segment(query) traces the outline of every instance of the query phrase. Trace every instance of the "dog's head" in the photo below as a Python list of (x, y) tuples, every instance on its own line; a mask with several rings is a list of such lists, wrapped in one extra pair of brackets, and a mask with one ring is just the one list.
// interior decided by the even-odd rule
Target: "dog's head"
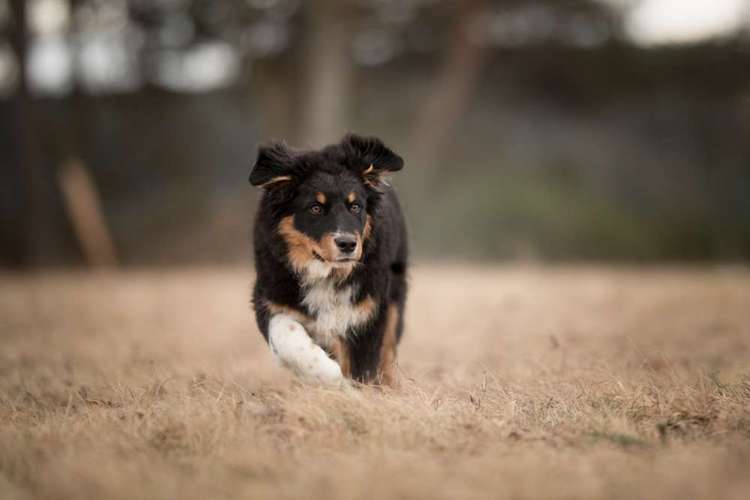
[(372, 216), (385, 186), (385, 177), (403, 167), (403, 160), (376, 138), (366, 138), (349, 134), (341, 142), (318, 151), (294, 151), (279, 143), (260, 148), (256, 162), (250, 174), (250, 184), (264, 188), (261, 216), (267, 219), (258, 222), (274, 225), (277, 233), (285, 242), (287, 260), (296, 271), (326, 276), (336, 269), (341, 274), (348, 274), (363, 258), (365, 244), (372, 233)]

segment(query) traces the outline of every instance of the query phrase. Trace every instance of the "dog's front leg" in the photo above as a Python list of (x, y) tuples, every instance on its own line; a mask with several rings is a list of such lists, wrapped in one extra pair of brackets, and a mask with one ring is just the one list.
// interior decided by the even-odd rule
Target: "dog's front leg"
[(323, 349), (314, 343), (302, 325), (291, 316), (286, 314), (277, 314), (272, 317), (269, 323), (269, 333), (268, 337), (270, 347), (282, 366), (287, 367), (299, 376), (308, 380), (331, 385), (338, 385), (344, 381), (339, 364), (329, 358)]

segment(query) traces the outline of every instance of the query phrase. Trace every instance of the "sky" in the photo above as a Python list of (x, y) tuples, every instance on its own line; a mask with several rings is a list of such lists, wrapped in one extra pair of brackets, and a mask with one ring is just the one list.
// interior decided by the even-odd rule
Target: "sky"
[(643, 45), (654, 45), (678, 43), (689, 43), (732, 34), (744, 26), (748, 27), (748, 17), (750, 13), (750, 1), (746, 0), (643, 0), (637, 4), (627, 18), (626, 25), (628, 35), (637, 43)]
[[(748, 26), (748, 18), (750, 14), (750, 0), (599, 0), (606, 3), (627, 6), (631, 9), (627, 21), (628, 34), (638, 43), (646, 45), (668, 43), (688, 43), (733, 32), (743, 26)], [(67, 21), (68, 15), (66, 2), (58, 0), (32, 0), (31, 23), (37, 32), (52, 32), (63, 27)], [(7, 0), (0, 0), (0, 11), (7, 10)]]
[[(669, 44), (687, 44), (731, 35), (744, 28), (750, 32), (750, 0), (598, 0), (624, 8), (626, 13), (625, 23), (626, 33), (634, 43), (645, 47)], [(62, 0), (31, 0), (29, 25), (38, 36), (32, 47), (29, 67), (31, 79), (36, 91), (41, 93), (66, 94), (70, 88), (72, 75), (76, 71), (69, 44), (63, 35), (71, 17), (67, 2)], [(126, 42), (128, 34), (118, 29), (103, 32), (98, 28), (84, 36), (85, 48), (80, 64), (85, 83), (94, 90), (110, 91), (119, 85), (125, 90), (138, 85), (139, 76), (135, 70), (135, 47)], [(238, 62), (230, 47), (218, 43), (204, 44), (187, 53), (167, 52), (163, 55), (164, 69), (156, 77), (167, 86), (177, 85), (182, 90), (201, 90), (226, 84), (237, 71)], [(0, 96), (8, 94), (17, 75), (9, 44), (0, 45)], [(126, 16), (125, 0), (101, 4), (109, 9), (107, 18), (111, 21)], [(9, 17), (7, 0), (0, 0), (0, 25)], [(117, 22), (109, 28), (118, 28)]]

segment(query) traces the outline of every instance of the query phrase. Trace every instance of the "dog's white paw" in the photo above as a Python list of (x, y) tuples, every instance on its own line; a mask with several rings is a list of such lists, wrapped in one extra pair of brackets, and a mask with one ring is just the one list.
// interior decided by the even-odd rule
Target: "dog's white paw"
[(316, 361), (312, 365), (308, 366), (306, 372), (302, 376), (313, 379), (313, 381), (327, 385), (336, 386), (340, 385), (344, 379), (340, 366), (338, 363), (328, 357), (324, 351), (317, 346), (314, 346), (319, 349), (322, 356), (316, 355)]
[(338, 363), (328, 357), (324, 350), (313, 342), (302, 325), (289, 316), (281, 314), (273, 317), (269, 324), (269, 344), (271, 348), (281, 365), (289, 369), (302, 378), (308, 381), (333, 386), (341, 385), (345, 379)]

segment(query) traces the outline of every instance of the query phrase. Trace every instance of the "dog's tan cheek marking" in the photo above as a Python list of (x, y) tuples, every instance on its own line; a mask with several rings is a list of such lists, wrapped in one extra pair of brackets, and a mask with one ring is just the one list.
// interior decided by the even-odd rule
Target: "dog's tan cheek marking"
[(319, 204), (325, 205), (327, 199), (324, 193), (320, 192), (319, 192), (317, 193), (316, 194), (316, 202), (317, 200)]
[(324, 253), (316, 242), (294, 228), (294, 215), (283, 217), (279, 223), (278, 228), (278, 232), (287, 244), (288, 248), (288, 256), (290, 263), (295, 270), (299, 272), (303, 270), (308, 263), (315, 258), (313, 253), (317, 253), (325, 258)]
[(358, 261), (361, 259), (363, 251), (363, 243), (361, 235), (358, 233), (355, 234), (356, 238), (357, 244), (356, 243), (355, 254), (350, 257), (356, 261)]
[(321, 239), (321, 245), (320, 243), (321, 250), (319, 253), (325, 260), (332, 261), (336, 260), (338, 253), (338, 248), (334, 240), (335, 239), (332, 233), (326, 233)]
[(381, 383), (393, 387), (395, 384), (395, 371), (397, 340), (396, 332), (399, 319), (399, 312), (396, 304), (390, 304), (388, 308), (386, 324), (380, 354), (380, 360), (378, 370), (378, 378)]
[(356, 252), (352, 257), (355, 261), (359, 261), (362, 257), (364, 250), (364, 242), (368, 240), (371, 234), (371, 216), (367, 215), (365, 224), (363, 229), (362, 234), (357, 233), (356, 236), (357, 241)]

